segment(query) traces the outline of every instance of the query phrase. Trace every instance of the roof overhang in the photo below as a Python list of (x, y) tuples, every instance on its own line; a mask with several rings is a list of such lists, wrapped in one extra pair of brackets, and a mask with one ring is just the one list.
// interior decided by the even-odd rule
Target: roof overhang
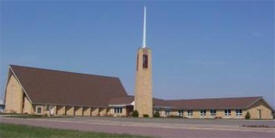
[(135, 105), (135, 101), (134, 100), (130, 103), (126, 103), (116, 104), (110, 104), (107, 106), (112, 107), (121, 107), (130, 106), (134, 106)]

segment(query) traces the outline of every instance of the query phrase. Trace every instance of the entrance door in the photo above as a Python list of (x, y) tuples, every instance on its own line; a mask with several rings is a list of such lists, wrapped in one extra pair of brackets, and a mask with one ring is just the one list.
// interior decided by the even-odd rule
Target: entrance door
[(133, 106), (131, 105), (127, 106), (126, 107), (126, 116), (130, 116), (133, 112)]

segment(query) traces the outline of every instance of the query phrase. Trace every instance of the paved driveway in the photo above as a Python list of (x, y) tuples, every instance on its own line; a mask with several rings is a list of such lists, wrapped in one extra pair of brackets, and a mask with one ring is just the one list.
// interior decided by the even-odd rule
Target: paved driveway
[[(69, 129), (84, 131), (104, 132), (109, 133), (117, 133), (121, 134), (123, 133), (157, 137), (193, 137), (202, 138), (206, 137), (213, 138), (227, 137), (242, 138), (275, 138), (275, 121), (273, 120), (266, 121), (246, 120), (199, 120), (177, 119), (149, 119), (127, 118), (118, 118), (96, 117), (85, 117), (65, 118), (31, 119), (10, 118), (4, 117), (0, 117), (0, 122), (38, 126), (54, 128)], [(241, 127), (244, 125), (252, 126), (256, 126), (263, 125), (271, 128), (259, 128)]]

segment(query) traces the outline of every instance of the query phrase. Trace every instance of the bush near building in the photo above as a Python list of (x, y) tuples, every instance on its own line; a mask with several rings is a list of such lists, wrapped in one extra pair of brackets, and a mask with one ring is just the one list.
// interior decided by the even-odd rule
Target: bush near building
[(153, 116), (157, 118), (161, 117), (160, 116), (160, 113), (159, 112), (155, 112)]
[(139, 115), (138, 111), (136, 110), (135, 110), (132, 115), (134, 117), (138, 117)]
[(250, 113), (248, 111), (245, 116), (245, 119), (250, 119)]
[(143, 114), (144, 119), (145, 118), (148, 118), (150, 116), (147, 114)]

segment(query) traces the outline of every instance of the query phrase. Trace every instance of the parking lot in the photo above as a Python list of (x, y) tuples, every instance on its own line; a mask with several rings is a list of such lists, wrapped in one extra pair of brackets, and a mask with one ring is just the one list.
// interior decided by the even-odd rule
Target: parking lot
[(70, 129), (84, 131), (89, 131), (100, 132), (126, 134), (140, 135), (156, 137), (223, 137), (238, 137), (242, 138), (261, 137), (261, 138), (266, 137), (275, 137), (275, 120), (210, 120), (188, 119), (180, 119), (158, 118), (154, 119), (146, 118), (142, 119), (138, 118), (122, 118), (100, 117), (84, 117), (62, 118), (34, 118), (24, 119), (20, 118), (0, 117), (0, 122), (18, 124), (47, 127), (51, 128)]

